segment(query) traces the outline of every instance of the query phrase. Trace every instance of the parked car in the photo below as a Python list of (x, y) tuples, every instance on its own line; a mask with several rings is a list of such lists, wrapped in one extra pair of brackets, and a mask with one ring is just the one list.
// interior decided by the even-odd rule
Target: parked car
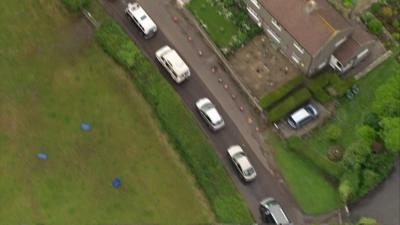
[(248, 182), (253, 181), (256, 177), (256, 172), (255, 170), (249, 161), (248, 158), (241, 147), (239, 145), (235, 145), (230, 147), (229, 147), (227, 151), (233, 163), (239, 172), (244, 181)]
[(300, 128), (308, 123), (317, 117), (318, 117), (318, 112), (316, 108), (316, 107), (311, 104), (307, 104), (307, 105), (297, 110), (288, 117), (287, 121), (290, 127), (294, 128), (295, 129)]
[(176, 83), (180, 83), (190, 77), (190, 72), (189, 68), (183, 60), (174, 49), (172, 49), (168, 46), (164, 46), (155, 52), (156, 56), (158, 60), (169, 73)]
[(197, 109), (200, 113), (200, 114), (210, 128), (215, 131), (222, 129), (225, 125), (223, 118), (221, 116), (217, 110), (214, 104), (207, 98), (200, 98), (195, 104)]
[(143, 34), (146, 39), (148, 39), (154, 36), (157, 30), (157, 27), (153, 20), (152, 20), (140, 5), (136, 2), (134, 3), (128, 3), (128, 5), (126, 9), (125, 10), (126, 13), (134, 22), (139, 28)]
[(287, 217), (282, 208), (278, 202), (272, 198), (266, 198), (260, 202), (260, 210), (262, 218), (267, 224), (286, 225), (287, 225), (291, 224)]

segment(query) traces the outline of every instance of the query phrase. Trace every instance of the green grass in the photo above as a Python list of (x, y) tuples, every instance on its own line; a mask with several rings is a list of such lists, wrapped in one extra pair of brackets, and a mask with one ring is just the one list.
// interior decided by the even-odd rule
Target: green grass
[[(345, 148), (351, 144), (356, 138), (355, 128), (362, 124), (364, 117), (371, 112), (371, 104), (374, 98), (375, 89), (383, 83), (387, 79), (393, 75), (395, 71), (400, 70), (400, 66), (392, 56), (360, 80), (356, 82), (361, 92), (351, 101), (344, 99), (341, 100), (336, 113), (336, 119), (329, 123), (334, 123), (342, 129), (342, 136), (337, 140), (338, 144)], [(309, 144), (309, 146), (325, 155), (332, 144), (327, 140), (325, 129), (321, 128), (314, 133), (311, 137), (306, 140)]]
[(284, 178), (291, 192), (299, 205), (304, 212), (310, 214), (321, 214), (329, 212), (339, 207), (340, 205), (339, 197), (337, 192), (335, 186), (328, 182), (315, 166), (309, 161), (305, 160), (294, 152), (289, 150), (284, 147), (283, 142), (279, 140), (279, 138), (272, 134), (267, 137), (267, 141), (275, 148), (275, 159)]
[(223, 11), (217, 4), (211, 4), (210, 1), (202, 0), (191, 0), (187, 7), (194, 15), (198, 19), (200, 23), (206, 25), (205, 29), (208, 33), (216, 45), (220, 48), (229, 48), (229, 44), (233, 41), (234, 36), (238, 34), (239, 28), (230, 20), (223, 15), (219, 13)]
[[(43, 1), (29, 0), (17, 1), (8, 0), (0, 2), (0, 26), (2, 31), (0, 35), (0, 75), (0, 153), (0, 224), (195, 224), (214, 223), (215, 219), (204, 196), (160, 129), (150, 108), (132, 84), (126, 73), (118, 66), (89, 38), (85, 40), (87, 27), (69, 16), (58, 1)], [(81, 121), (89, 121), (93, 129), (88, 133), (80, 132)], [(111, 182), (116, 177), (122, 178), (121, 190), (112, 189)], [(38, 161), (35, 154), (42, 151), (49, 155), (48, 161)]]

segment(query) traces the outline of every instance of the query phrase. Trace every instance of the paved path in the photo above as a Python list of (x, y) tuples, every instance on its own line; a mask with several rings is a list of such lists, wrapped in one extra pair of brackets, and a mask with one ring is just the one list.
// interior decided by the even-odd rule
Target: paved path
[(350, 207), (351, 217), (352, 220), (356, 221), (359, 217), (364, 216), (375, 218), (380, 224), (385, 225), (400, 225), (400, 157), (396, 161), (395, 168), (387, 179), (374, 190), (368, 194), (365, 198)]
[[(249, 207), (257, 223), (262, 224), (258, 208), (258, 202), (266, 197), (271, 196), (279, 201), (290, 219), (296, 224), (309, 224), (316, 222), (335, 221), (335, 217), (330, 215), (317, 218), (305, 216), (301, 211), (292, 197), (274, 165), (272, 158), (265, 149), (263, 138), (256, 128), (258, 127), (248, 104), (227, 73), (223, 71), (216, 56), (203, 40), (197, 30), (182, 17), (180, 11), (172, 0), (145, 0), (139, 1), (158, 26), (159, 30), (155, 37), (150, 40), (144, 40), (137, 29), (124, 14), (124, 10), (128, 1), (111, 1), (103, 0), (102, 2), (108, 13), (118, 21), (129, 35), (160, 70), (181, 97), (187, 108), (192, 112), (198, 123), (215, 147), (216, 152), (243, 198)], [(191, 79), (177, 86), (155, 60), (154, 51), (167, 44), (176, 49), (189, 65), (192, 72)], [(233, 166), (227, 157), (226, 148), (234, 144), (242, 144), (257, 172), (258, 176), (256, 180), (249, 184), (244, 184), (239, 178)], [(219, 132), (215, 133), (209, 131), (194, 108), (194, 102), (201, 97), (208, 97), (216, 104), (226, 122), (226, 127)], [(239, 110), (242, 105), (245, 111)], [(172, 18), (177, 17), (177, 22)], [(212, 68), (217, 69), (212, 73)]]

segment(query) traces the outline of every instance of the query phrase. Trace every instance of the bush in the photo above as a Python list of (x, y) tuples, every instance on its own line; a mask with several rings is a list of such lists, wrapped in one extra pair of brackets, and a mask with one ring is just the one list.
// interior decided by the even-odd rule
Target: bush
[(369, 113), (367, 114), (366, 114), (363, 120), (363, 124), (367, 126), (372, 127), (375, 131), (379, 131), (381, 128), (379, 123), (380, 121), (379, 116), (375, 113)]
[(381, 10), (382, 4), (377, 2), (373, 3), (371, 5), (371, 10), (374, 14), (378, 15)]
[(181, 100), (174, 90), (157, 70), (133, 43), (125, 33), (120, 26), (110, 19), (104, 21), (100, 27), (96, 32), (96, 39), (105, 52), (129, 71), (132, 75), (133, 81), (150, 105), (177, 151), (188, 166), (194, 175), (198, 184), (204, 192), (219, 222), (226, 223), (236, 222), (237, 223), (251, 223), (252, 219), (250, 214), (237, 192), (221, 163), (218, 159), (212, 147), (203, 133), (199, 129), (192, 116), (182, 104)]
[(340, 179), (340, 183), (338, 189), (340, 197), (342, 201), (342, 202), (346, 203), (357, 196), (358, 191), (359, 187), (359, 172), (357, 171), (346, 171)]
[(329, 102), (333, 99), (332, 98), (324, 89), (327, 84), (328, 84), (328, 80), (326, 80), (319, 78), (315, 79), (310, 79), (308, 83), (307, 84), (308, 89), (310, 90), (314, 98), (315, 97), (320, 103), (324, 104)]
[(367, 145), (371, 147), (376, 138), (376, 132), (373, 128), (366, 125), (363, 125), (357, 128), (357, 133), (358, 137)]
[(399, 42), (400, 42), (400, 32), (395, 32), (397, 33), (393, 33), (392, 35), (395, 40)]
[(361, 20), (366, 24), (374, 18), (374, 16), (370, 13), (367, 11), (365, 12), (361, 15)]
[(65, 6), (66, 8), (72, 12), (81, 12), (79, 11), (83, 8), (87, 8), (89, 5), (90, 0), (62, 0), (62, 2)]
[(303, 104), (311, 98), (311, 94), (310, 93), (306, 88), (302, 88), (302, 89), (298, 91), (281, 102), (267, 113), (267, 118), (270, 123), (275, 122), (279, 120), (284, 117), (292, 111), (298, 107)]
[(392, 25), (398, 33), (399, 31), (400, 33), (400, 20), (396, 19), (395, 19), (392, 24)]
[[(339, 97), (343, 96), (346, 92), (354, 83), (354, 79), (352, 78), (341, 79), (337, 74), (333, 73), (324, 73), (308, 81), (307, 86), (315, 98), (320, 102), (324, 104), (332, 100), (332, 97)], [(328, 93), (327, 89), (331, 89), (329, 93)]]
[(378, 36), (382, 34), (383, 29), (383, 25), (382, 24), (378, 19), (374, 18), (370, 20), (367, 24), (368, 30), (373, 34)]
[(312, 149), (313, 148), (308, 148), (307, 144), (300, 138), (297, 136), (290, 136), (286, 141), (286, 148), (295, 152), (304, 158), (312, 162), (316, 167), (321, 169), (321, 171), (330, 176), (339, 180), (343, 172), (341, 167), (337, 164), (331, 161), (326, 157), (325, 157), (318, 152)]
[(386, 19), (390, 19), (393, 15), (393, 11), (391, 7), (389, 6), (384, 6), (383, 8), (382, 6), (381, 13), (382, 17), (384, 17)]
[(360, 141), (355, 141), (357, 142), (352, 143), (345, 151), (342, 162), (343, 162), (343, 166), (348, 170), (359, 170), (364, 162), (366, 161), (368, 156), (371, 152), (371, 150), (369, 146), (364, 143)]
[(304, 81), (304, 76), (300, 75), (280, 87), (274, 91), (265, 96), (261, 98), (260, 102), (260, 106), (264, 109), (268, 109), (270, 107), (275, 103), (284, 97)]
[(362, 177), (362, 182), (359, 188), (359, 195), (360, 197), (365, 195), (366, 194), (378, 184), (382, 179), (377, 173), (371, 170), (367, 169), (366, 169), (364, 170), (363, 170), (361, 175)]
[(342, 133), (342, 129), (338, 126), (334, 124), (329, 125), (326, 129), (326, 135), (327, 139), (331, 141), (335, 141), (339, 139)]

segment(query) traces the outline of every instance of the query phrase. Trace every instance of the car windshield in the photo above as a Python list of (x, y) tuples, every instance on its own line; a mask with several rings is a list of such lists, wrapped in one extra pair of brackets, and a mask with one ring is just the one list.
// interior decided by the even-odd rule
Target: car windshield
[(243, 172), (245, 176), (251, 176), (254, 172), (254, 168), (250, 168), (248, 169)]
[(211, 103), (207, 103), (203, 105), (204, 112), (205, 111), (207, 111), (211, 109), (215, 108), (213, 104)]

